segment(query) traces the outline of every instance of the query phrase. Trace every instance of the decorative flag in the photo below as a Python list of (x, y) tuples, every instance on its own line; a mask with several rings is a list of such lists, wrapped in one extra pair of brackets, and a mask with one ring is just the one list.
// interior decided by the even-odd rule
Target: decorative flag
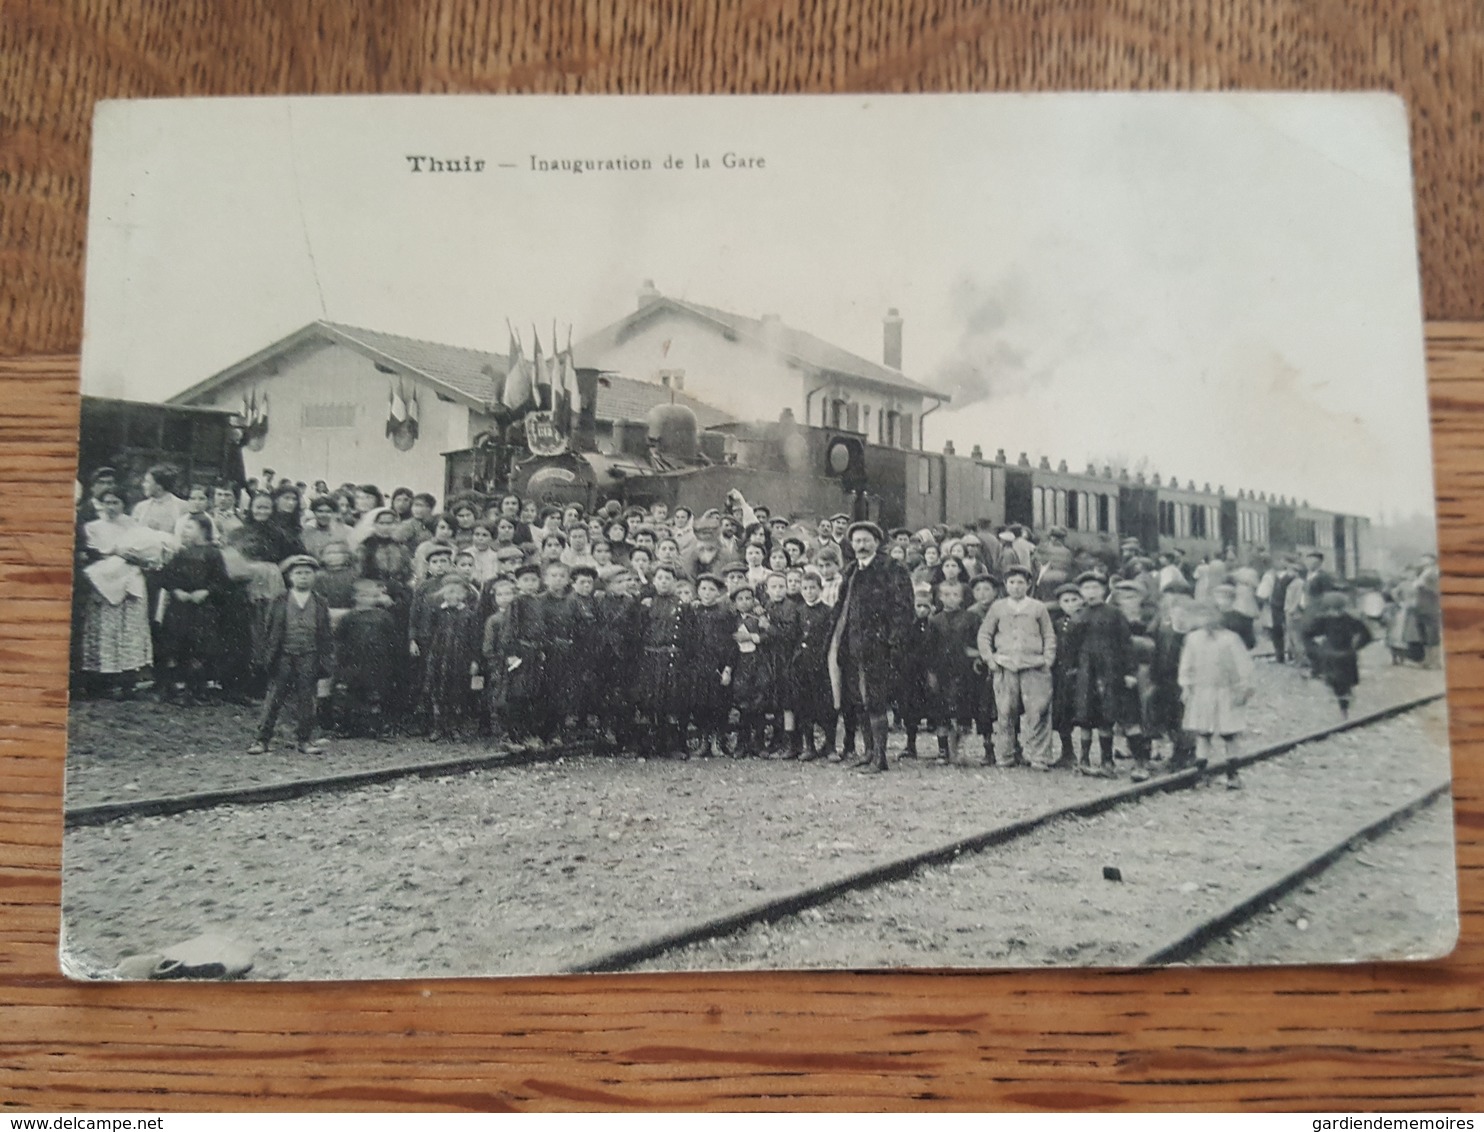
[(268, 398), (265, 392), (260, 402), (258, 392), (254, 389), (243, 398), (243, 421), (241, 443), (256, 451), (263, 447), (268, 430)]
[(537, 410), (547, 410), (551, 408), (551, 388), (549, 368), (543, 361), (539, 338), (533, 324), (533, 355), (532, 362), (535, 399)]
[(420, 408), (418, 399), (415, 385), (407, 401), (407, 430), (410, 440), (417, 441), (419, 434), (419, 426)]
[(532, 398), (532, 388), (530, 376), (527, 371), (519, 340), (512, 328), (510, 332), (509, 361), (501, 402), (507, 408), (517, 413), (522, 412), (529, 408)]
[[(553, 383), (554, 395), (554, 416), (558, 429), (568, 436), (572, 431), (572, 401), (576, 385), (576, 376), (572, 362), (571, 331), (569, 326), (568, 340), (566, 347), (557, 358)], [(553, 327), (553, 344), (557, 338)]]

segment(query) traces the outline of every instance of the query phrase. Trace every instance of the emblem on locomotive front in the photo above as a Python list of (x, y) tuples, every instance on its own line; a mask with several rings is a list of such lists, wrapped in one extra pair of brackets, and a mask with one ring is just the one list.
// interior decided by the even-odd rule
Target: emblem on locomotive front
[(553, 414), (549, 411), (534, 411), (528, 413), (524, 418), (527, 446), (532, 455), (545, 457), (559, 455), (568, 451), (568, 439), (556, 425)]

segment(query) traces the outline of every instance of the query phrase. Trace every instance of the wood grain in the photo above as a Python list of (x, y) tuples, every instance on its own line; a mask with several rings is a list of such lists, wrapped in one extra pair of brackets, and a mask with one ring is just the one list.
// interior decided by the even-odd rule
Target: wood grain
[(1440, 963), (1238, 971), (687, 975), (277, 986), (71, 985), (56, 969), (69, 587), (70, 495), (77, 407), (75, 358), (0, 360), (0, 390), (12, 412), (0, 420), (0, 478), (7, 490), (0, 516), (0, 774), (7, 785), (0, 821), (0, 1098), (18, 1107), (103, 1109), (908, 1108), (1467, 1108), (1484, 1106), (1484, 687), (1484, 555), (1479, 412), (1484, 405), (1484, 324), (1433, 324), (1428, 338), (1440, 503), (1463, 932), (1458, 951)]
[[(1484, 673), (1484, 466), (1478, 454), (1484, 403), (1484, 322), (1431, 323), (1429, 345), (1441, 520), (1464, 928), (1458, 952), (1438, 964), (1225, 972), (652, 976), (277, 987), (77, 986), (56, 974), (76, 368), (73, 357), (19, 357), (0, 363), (7, 412), (0, 422), (0, 776), (0, 1096), (7, 1105), (48, 1109), (647, 1108), (1232, 1108), (1480, 1108), (1484, 1103)], [(1236, 88), (1399, 90), (1411, 109), (1426, 310), (1433, 319), (1484, 320), (1484, 124), (1484, 6), (1452, 0), (1168, 0), (847, 0), (727, 0), (512, 0), (483, 9), (453, 0), (294, 3), (289, 0), (0, 0), (0, 353), (67, 355), (78, 349), (90, 114), (97, 98), (235, 93), (425, 91), (726, 92)]]
[(294, 3), (289, 0), (198, 0), (169, 4), (116, 0), (0, 0), (0, 353), (72, 353), (80, 340), (88, 152), (92, 108), (96, 99), (249, 93), (398, 92), (740, 92), (1121, 89), (1385, 89), (1401, 93), (1410, 105), (1426, 310), (1430, 318), (1484, 319), (1484, 211), (1477, 207), (1484, 173), (1484, 5), (1453, 0), (1067, 0), (1057, 3), (1023, 0), (723, 0), (510, 0), (483, 8), (460, 0)]

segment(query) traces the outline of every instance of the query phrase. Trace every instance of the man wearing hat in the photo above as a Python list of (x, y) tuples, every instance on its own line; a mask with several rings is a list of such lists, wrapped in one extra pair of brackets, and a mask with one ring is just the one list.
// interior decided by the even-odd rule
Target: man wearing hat
[(312, 590), (319, 563), (310, 555), (294, 555), (280, 565), (288, 589), (271, 601), (257, 662), (269, 675), (269, 684), (254, 743), (248, 748), (248, 754), (264, 754), (272, 741), (283, 702), (292, 696), (296, 713), (296, 743), (299, 753), (317, 755), (325, 750), (312, 739), (316, 715), (316, 694), (318, 681), (331, 675), (333, 663), (333, 635), (328, 605)]
[(843, 572), (829, 651), (829, 668), (836, 709), (851, 707), (866, 726), (866, 753), (859, 765), (866, 774), (886, 771), (887, 711), (895, 690), (895, 659), (913, 619), (913, 594), (911, 580), (905, 569), (880, 551), (884, 538), (879, 526), (866, 520), (849, 524), (843, 534), (853, 556)]

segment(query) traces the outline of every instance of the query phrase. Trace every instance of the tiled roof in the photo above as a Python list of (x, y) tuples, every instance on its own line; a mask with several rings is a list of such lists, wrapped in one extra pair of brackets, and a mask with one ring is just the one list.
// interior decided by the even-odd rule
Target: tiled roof
[(622, 329), (643, 318), (659, 304), (720, 326), (736, 336), (795, 359), (817, 369), (947, 401), (949, 395), (911, 380), (898, 371), (845, 350), (807, 332), (777, 322), (773, 323), (669, 296), (656, 296), (651, 303), (586, 339), (579, 349), (579, 357), (584, 359), (619, 341)]
[(360, 328), (322, 320), (319, 325), (327, 328), (343, 339), (360, 344), (471, 398), (482, 401), (493, 400), (493, 392), (507, 371), (508, 357), (497, 354)]
[[(248, 362), (259, 361), (309, 337), (328, 338), (420, 375), (480, 405), (498, 400), (508, 368), (508, 356), (320, 320), (258, 353)], [(653, 406), (672, 401), (671, 390), (658, 384), (607, 374), (598, 385), (597, 415), (600, 420), (644, 419)], [(702, 429), (733, 421), (733, 417), (680, 391), (672, 399), (695, 412)], [(212, 386), (229, 379), (247, 363), (241, 363), (172, 399), (185, 404)]]
[[(484, 402), (498, 397), (508, 366), (508, 356), (326, 322), (321, 323), (348, 339), (362, 343), (374, 351)], [(652, 407), (672, 401), (670, 390), (658, 384), (607, 374), (599, 384), (596, 415), (603, 420), (644, 419)], [(702, 428), (733, 421), (734, 417), (678, 391), (672, 400), (693, 409)]]

